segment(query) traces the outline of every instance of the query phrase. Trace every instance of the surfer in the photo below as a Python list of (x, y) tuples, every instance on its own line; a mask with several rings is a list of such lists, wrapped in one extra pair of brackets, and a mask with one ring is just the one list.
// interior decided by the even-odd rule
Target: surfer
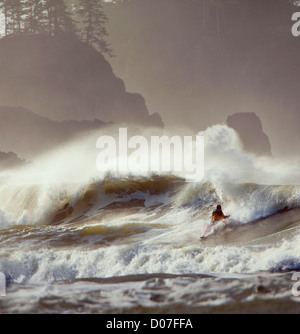
[(201, 239), (205, 238), (212, 230), (214, 225), (222, 219), (225, 224), (225, 219), (230, 217), (230, 215), (224, 215), (221, 205), (217, 205), (216, 209), (214, 210), (212, 214), (212, 218), (210, 223), (208, 227), (206, 229), (203, 234), (200, 238)]
[(221, 205), (217, 205), (216, 209), (213, 211), (212, 216), (212, 223), (214, 223), (218, 221), (223, 219), (223, 220), (230, 217), (230, 215), (226, 216), (224, 214), (222, 210), (222, 209)]

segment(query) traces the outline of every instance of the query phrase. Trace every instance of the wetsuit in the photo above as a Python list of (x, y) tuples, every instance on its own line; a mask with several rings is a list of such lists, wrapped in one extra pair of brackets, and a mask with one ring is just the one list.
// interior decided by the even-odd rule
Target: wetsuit
[(225, 216), (223, 212), (221, 211), (223, 210), (214, 210), (212, 214), (212, 220), (215, 221), (221, 220), (225, 218)]

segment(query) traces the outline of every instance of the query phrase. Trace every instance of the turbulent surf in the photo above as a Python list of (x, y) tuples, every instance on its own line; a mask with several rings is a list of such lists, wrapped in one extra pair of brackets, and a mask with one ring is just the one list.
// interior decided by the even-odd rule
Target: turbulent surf
[[(296, 165), (291, 164), (287, 167), (271, 159), (259, 159), (243, 152), (235, 132), (223, 125), (206, 129), (205, 178), (199, 182), (187, 182), (181, 175), (169, 174), (128, 175), (118, 176), (109, 174), (99, 175), (81, 169), (89, 165), (86, 161), (72, 168), (73, 178), (69, 173), (62, 183), (60, 165), (66, 167), (62, 162), (63, 152), (73, 152), (77, 158), (80, 147), (84, 147), (82, 138), (76, 150), (69, 150), (77, 143), (72, 143), (19, 170), (13, 170), (2, 176), (0, 182), (0, 270), (6, 277), (6, 297), (0, 300), (1, 312), (22, 313), (72, 312), (77, 313), (134, 313), (157, 312), (162, 313), (261, 312), (299, 312), (299, 298), (292, 294), (292, 274), (300, 269), (300, 185)], [(219, 202), (231, 217), (228, 223), (201, 242), (200, 236), (209, 223), (212, 211)], [(68, 163), (74, 166), (71, 153), (68, 157)]]

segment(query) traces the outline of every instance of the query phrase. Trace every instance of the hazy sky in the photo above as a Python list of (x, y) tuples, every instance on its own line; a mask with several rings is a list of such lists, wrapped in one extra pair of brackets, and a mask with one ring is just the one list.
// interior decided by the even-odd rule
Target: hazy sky
[[(242, 112), (255, 112), (262, 121), (264, 131), (269, 136), (274, 154), (300, 154), (299, 142), (300, 138), (300, 68), (299, 64), (300, 38), (293, 37), (291, 33), (292, 21), (288, 1), (278, 0), (246, 0), (234, 2), (220, 1), (218, 7), (207, 0), (132, 0), (114, 4), (104, 4), (105, 13), (111, 19), (107, 27), (109, 35), (108, 39), (116, 57), (107, 60), (112, 64), (114, 73), (124, 81), (127, 91), (141, 94), (145, 99), (150, 114), (159, 113), (167, 127), (185, 127), (196, 131), (200, 131), (213, 124), (226, 122), (228, 116)], [(0, 17), (0, 24), (3, 28), (3, 18)]]
[[(206, 30), (203, 25), (203, 8), (199, 5), (196, 13), (189, 1), (175, 0), (139, 2), (135, 0), (126, 4), (105, 6), (106, 12), (110, 19), (108, 27), (109, 39), (116, 55), (110, 61), (116, 74), (124, 80), (127, 90), (141, 93), (145, 98), (150, 113), (158, 112), (167, 126), (182, 125), (198, 131), (218, 122), (225, 122), (228, 116), (238, 112), (255, 112), (262, 121), (264, 130), (269, 135), (274, 154), (284, 154), (288, 152), (300, 152), (299, 145), (300, 136), (299, 61), (299, 40), (291, 35), (291, 13), (281, 9), (280, 4), (275, 8), (268, 6), (270, 0), (256, 1), (247, 1), (249, 7), (237, 9), (224, 6), (218, 15), (217, 9), (210, 8)], [(258, 9), (258, 2), (264, 6)]]

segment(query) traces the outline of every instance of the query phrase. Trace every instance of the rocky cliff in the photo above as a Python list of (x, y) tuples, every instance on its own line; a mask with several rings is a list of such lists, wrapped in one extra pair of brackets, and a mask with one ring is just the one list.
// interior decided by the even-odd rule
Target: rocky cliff
[(144, 98), (139, 93), (128, 93), (122, 80), (115, 76), (110, 65), (101, 54), (93, 48), (75, 38), (58, 37), (37, 35), (33, 36), (25, 36), (5, 37), (0, 40), (0, 105), (28, 108), (38, 114), (53, 120), (89, 120), (100, 119), (104, 121), (125, 122), (154, 126), (163, 126), (162, 121), (158, 114), (149, 115)]
[(227, 124), (238, 132), (242, 142), (245, 150), (251, 153), (261, 156), (272, 156), (271, 145), (268, 136), (264, 133), (262, 123), (259, 117), (253, 112), (247, 112), (243, 113), (237, 113), (227, 118)]
[(15, 152), (20, 157), (30, 160), (35, 156), (67, 141), (73, 137), (90, 130), (98, 129), (110, 124), (96, 119), (92, 121), (85, 120), (81, 121), (72, 120), (68, 121), (53, 121), (46, 117), (38, 115), (27, 109), (18, 107), (0, 107), (0, 151), (6, 152), (11, 151)]

